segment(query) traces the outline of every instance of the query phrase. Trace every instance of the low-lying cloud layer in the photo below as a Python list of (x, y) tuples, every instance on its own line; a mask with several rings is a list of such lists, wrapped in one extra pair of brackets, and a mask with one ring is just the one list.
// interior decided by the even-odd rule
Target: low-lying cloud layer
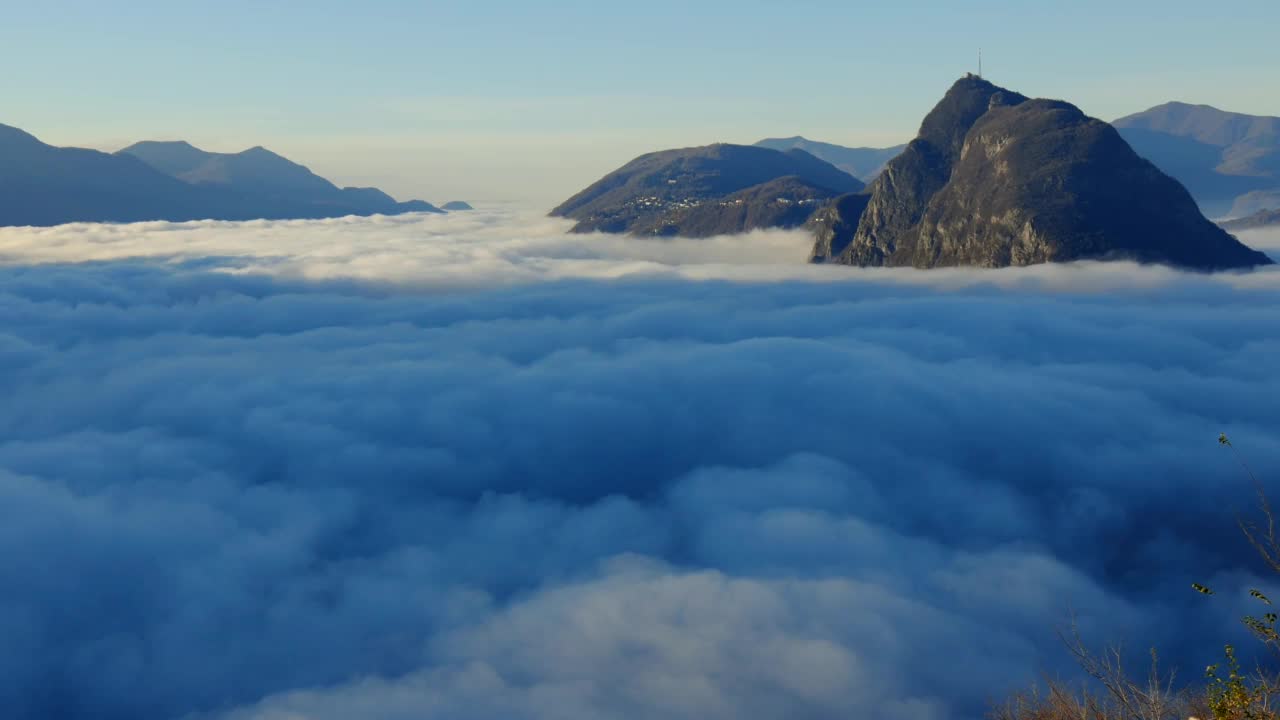
[[(1123, 264), (918, 273), (804, 267), (804, 236), (782, 233), (692, 243), (563, 236), (563, 224), (495, 212), (466, 216), (275, 223), (103, 226), (0, 230), (0, 628), (0, 704), (15, 718), (417, 719), (422, 718), (976, 718), (1000, 692), (1069, 668), (1053, 632), (1073, 611), (1087, 637), (1158, 645), (1192, 677), (1235, 632), (1236, 588), (1258, 583), (1233, 521), (1249, 504), (1249, 483), (1215, 437), (1225, 431), (1266, 479), (1280, 463), (1280, 272), (1205, 276)], [(1218, 584), (1214, 602), (1189, 591), (1192, 580)]]

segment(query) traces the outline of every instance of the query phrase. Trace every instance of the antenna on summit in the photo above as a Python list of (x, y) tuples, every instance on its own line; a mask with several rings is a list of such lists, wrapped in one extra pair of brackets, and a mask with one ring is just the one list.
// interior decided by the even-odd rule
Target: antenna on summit
[(980, 48), (978, 50), (978, 71), (977, 76), (981, 79), (983, 75), (982, 60), (982, 52)]

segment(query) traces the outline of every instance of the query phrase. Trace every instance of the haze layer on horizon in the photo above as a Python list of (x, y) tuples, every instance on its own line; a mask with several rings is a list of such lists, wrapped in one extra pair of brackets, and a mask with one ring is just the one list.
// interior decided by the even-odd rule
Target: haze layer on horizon
[(67, 0), (7, 6), (0, 32), (0, 58), (15, 71), (0, 81), (7, 103), (0, 122), (24, 128), (51, 143), (114, 150), (141, 139), (185, 139), (208, 150), (235, 151), (262, 144), (344, 184), (380, 186), (398, 196), (551, 205), (639, 153), (669, 147), (797, 134), (847, 145), (888, 146), (909, 140), (922, 116), (957, 76), (975, 70), (980, 46), (990, 79), (1029, 94), (1070, 100), (1092, 115), (1109, 119), (1174, 99), (1204, 103), (1239, 112), (1280, 115), (1280, 97), (1266, 93), (1280, 69), (1269, 32), (1280, 22), (1280, 5), (1259, 0), (1222, 3), (1156, 2), (1048, 4), (919, 2), (889, 6), (819, 0), (791, 3), (662, 0), (628, 7), (580, 2), (533, 5), (507, 0), (449, 3), (374, 0), (357, 6), (336, 2), (268, 6), (237, 0), (211, 5), (140, 0), (124, 6)]

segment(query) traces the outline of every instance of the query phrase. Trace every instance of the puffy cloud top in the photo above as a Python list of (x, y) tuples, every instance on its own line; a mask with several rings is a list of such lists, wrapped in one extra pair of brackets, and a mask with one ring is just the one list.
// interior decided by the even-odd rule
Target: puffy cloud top
[(92, 226), (0, 231), (0, 638), (0, 705), (17, 718), (683, 718), (978, 717), (991, 697), (1068, 667), (1053, 632), (1074, 611), (1087, 637), (1157, 644), (1193, 674), (1234, 631), (1235, 601), (1207, 604), (1188, 583), (1261, 584), (1233, 519), (1250, 504), (1249, 481), (1214, 439), (1225, 431), (1264, 478), (1280, 464), (1280, 272), (1206, 276), (1121, 264), (986, 271), (854, 271), (799, 265), (808, 239), (778, 232), (697, 243), (566, 236), (561, 223), (493, 212), (472, 215), (276, 223)]

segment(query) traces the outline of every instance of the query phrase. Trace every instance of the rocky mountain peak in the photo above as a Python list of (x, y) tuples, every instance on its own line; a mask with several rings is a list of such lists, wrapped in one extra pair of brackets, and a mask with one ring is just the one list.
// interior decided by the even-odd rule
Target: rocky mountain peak
[[(1200, 269), (1238, 268), (1271, 263), (1265, 255), (1250, 249), (1204, 218), (1185, 188), (1134, 152), (1112, 126), (1088, 116), (1069, 103), (1056, 100), (1033, 100), (972, 75), (960, 79), (926, 117), (917, 136), (871, 185), (865, 207), (856, 221), (841, 215), (818, 228), (813, 259), (863, 266), (904, 265), (922, 268), (961, 265), (993, 267), (1086, 259), (1128, 259)], [(845, 202), (845, 211), (856, 209), (859, 203)]]

